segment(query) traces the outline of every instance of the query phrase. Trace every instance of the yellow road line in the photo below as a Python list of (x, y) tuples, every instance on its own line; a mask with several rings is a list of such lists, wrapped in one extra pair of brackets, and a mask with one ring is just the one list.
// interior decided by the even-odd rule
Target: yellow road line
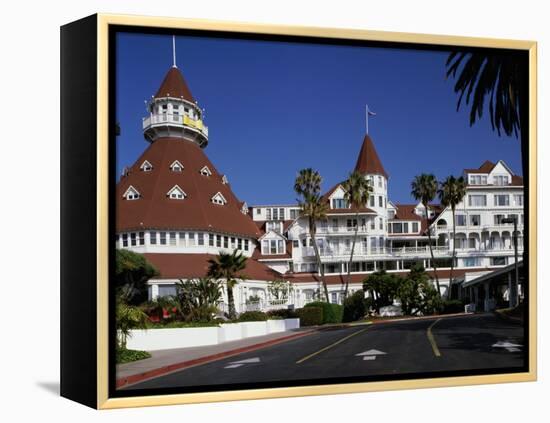
[(434, 354), (437, 358), (441, 356), (441, 354), (437, 345), (434, 337), (432, 332), (432, 328), (442, 319), (438, 319), (430, 325), (427, 330), (427, 336), (430, 343), (432, 347)]
[(353, 333), (319, 350), (311, 354), (304, 357), (296, 362), (296, 364), (299, 364), (325, 351), (345, 341), (350, 338), (359, 334), (367, 330), (369, 328), (366, 328), (359, 331)]

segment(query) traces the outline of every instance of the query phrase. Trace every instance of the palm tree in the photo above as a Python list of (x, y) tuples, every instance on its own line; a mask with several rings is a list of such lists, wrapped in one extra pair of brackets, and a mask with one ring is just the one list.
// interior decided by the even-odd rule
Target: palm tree
[(146, 313), (142, 311), (139, 307), (127, 304), (119, 295), (116, 300), (116, 316), (117, 344), (117, 348), (124, 350), (126, 349), (127, 341), (128, 337), (131, 336), (131, 329), (145, 329), (147, 326), (147, 322), (149, 319)]
[(453, 91), (460, 94), (457, 103), (457, 111), (460, 107), (465, 94), (466, 96), (466, 105), (471, 103), (470, 116), (470, 125), (474, 124), (476, 120), (482, 117), (486, 100), (488, 100), (490, 119), (492, 127), (500, 135), (502, 130), (508, 136), (513, 134), (517, 136), (519, 130), (522, 152), (523, 170), (525, 175), (528, 161), (528, 106), (528, 64), (517, 55), (507, 52), (499, 54), (495, 53), (464, 51), (455, 51), (449, 55), (446, 64), (447, 69), (446, 73), (447, 77), (451, 76), (456, 79)]
[(431, 234), (429, 218), (429, 212), (428, 208), (429, 204), (435, 197), (437, 192), (438, 186), (437, 180), (433, 174), (422, 174), (415, 177), (411, 184), (411, 194), (416, 200), (421, 202), (424, 207), (425, 211), (426, 226), (427, 230), (431, 260), (437, 287), (437, 292), (441, 295), (440, 287), (431, 240)]
[(449, 292), (448, 296), (450, 299), (450, 291), (453, 278), (453, 274), (455, 258), (456, 242), (456, 226), (455, 215), (456, 207), (463, 199), (466, 194), (466, 183), (463, 177), (455, 178), (454, 176), (450, 176), (440, 183), (440, 189), (438, 190), (438, 194), (441, 204), (445, 207), (450, 207), (452, 212), (453, 232), (453, 246), (449, 282)]
[(372, 188), (368, 180), (358, 171), (354, 171), (349, 176), (347, 180), (343, 184), (343, 188), (345, 191), (345, 197), (350, 206), (355, 212), (355, 228), (350, 256), (344, 293), (344, 298), (347, 297), (350, 280), (351, 269), (358, 232), (358, 219), (360, 208), (363, 208), (367, 204), (369, 197), (372, 192)]
[(317, 229), (316, 224), (317, 221), (326, 219), (326, 215), (328, 207), (324, 200), (320, 195), (321, 185), (322, 179), (319, 173), (311, 168), (301, 170), (296, 178), (294, 186), (294, 190), (301, 197), (297, 200), (300, 206), (302, 216), (307, 217), (309, 226), (309, 233), (314, 250), (322, 284), (324, 289), (325, 299), (328, 303), (329, 297), (324, 274), (324, 269), (321, 262), (319, 250), (316, 239), (316, 233)]
[(226, 284), (228, 299), (228, 312), (229, 318), (233, 319), (236, 317), (236, 313), (233, 293), (233, 289), (238, 282), (238, 279), (245, 279), (244, 275), (239, 273), (246, 268), (247, 257), (235, 250), (231, 254), (220, 252), (217, 258), (208, 260), (209, 263), (208, 276), (218, 279), (224, 279)]

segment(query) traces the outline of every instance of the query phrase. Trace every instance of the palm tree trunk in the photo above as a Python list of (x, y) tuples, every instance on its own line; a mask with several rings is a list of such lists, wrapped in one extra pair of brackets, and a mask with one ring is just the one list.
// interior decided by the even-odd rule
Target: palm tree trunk
[(321, 280), (323, 287), (326, 299), (326, 302), (329, 302), (328, 288), (325, 281), (324, 270), (322, 265), (319, 251), (318, 246), (316, 242), (315, 231), (314, 225), (310, 223), (310, 236), (312, 241), (317, 262)]
[(236, 316), (236, 312), (235, 308), (233, 292), (233, 288), (228, 285), (230, 284), (227, 285), (228, 303), (228, 314), (230, 319), (234, 319)]
[(432, 267), (434, 271), (434, 274), (436, 281), (437, 290), (440, 297), (441, 297), (440, 285), (437, 273), (437, 267), (436, 267), (434, 255), (432, 246), (431, 241), (431, 232), (429, 226), (428, 205), (429, 204), (424, 204), (426, 216), (427, 230), (428, 234), (429, 246), (432, 262)]
[(450, 272), (449, 281), (449, 285), (447, 298), (451, 300), (451, 287), (453, 279), (454, 262), (455, 258), (456, 242), (456, 234), (455, 213), (455, 207), (452, 207), (453, 232), (453, 244), (452, 255)]
[(351, 275), (350, 276), (351, 270), (351, 269), (354, 253), (358, 231), (358, 213), (359, 215), (358, 211), (355, 216), (355, 220), (356, 222), (352, 246), (349, 263), (348, 264), (347, 275), (344, 293), (344, 299), (347, 297), (349, 286)]

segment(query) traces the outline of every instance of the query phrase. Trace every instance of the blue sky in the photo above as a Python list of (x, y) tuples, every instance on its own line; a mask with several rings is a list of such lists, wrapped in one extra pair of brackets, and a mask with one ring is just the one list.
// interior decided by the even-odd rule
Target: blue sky
[[(520, 142), (514, 137), (498, 136), (491, 128), (488, 115), (470, 128), (466, 109), (456, 112), (456, 95), (453, 91), (453, 79), (445, 80), (446, 52), (320, 45), (178, 36), (176, 40), (178, 65), (200, 107), (205, 108), (205, 122), (209, 127), (209, 143), (205, 152), (220, 172), (228, 175), (232, 188), (239, 198), (250, 204), (294, 203), (293, 181), (300, 168), (313, 167), (321, 173), (325, 190), (346, 178), (353, 169), (365, 132), (365, 103), (378, 115), (369, 119), (369, 131), (385, 168), (389, 175), (389, 198), (396, 203), (411, 202), (410, 183), (414, 176), (423, 172), (435, 174), (439, 180), (451, 174), (460, 175), (463, 168), (477, 167), (485, 160), (505, 160), (516, 174), (521, 174)], [(148, 146), (142, 135), (141, 122), (146, 113), (144, 101), (154, 95), (172, 62), (172, 36), (163, 35), (119, 34), (117, 42), (117, 94), (116, 115), (123, 131), (117, 142), (117, 177), (123, 167), (131, 165)]]

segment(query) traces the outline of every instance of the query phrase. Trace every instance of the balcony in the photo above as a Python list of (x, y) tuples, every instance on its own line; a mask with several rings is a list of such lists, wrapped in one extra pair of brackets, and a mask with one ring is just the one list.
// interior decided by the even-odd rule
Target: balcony
[[(340, 226), (317, 226), (317, 234), (325, 234), (354, 235), (356, 227)], [(358, 234), (365, 234), (368, 232), (369, 228), (367, 225), (362, 225), (358, 227)]]
[[(371, 247), (370, 249), (358, 243), (355, 248), (354, 253), (354, 257), (362, 256), (377, 257), (394, 257), (405, 258), (428, 257), (432, 256), (428, 247), (402, 247), (398, 248), (380, 247)], [(332, 259), (349, 257), (351, 253), (351, 247), (339, 247), (335, 248), (320, 248), (319, 252), (322, 259), (327, 258), (331, 258)], [(447, 256), (451, 254), (447, 246), (438, 246), (433, 248), (434, 256)], [(310, 257), (315, 256), (315, 253), (313, 247), (303, 248), (304, 254), (302, 255)]]
[(194, 120), (185, 115), (177, 114), (154, 114), (147, 117), (143, 118), (143, 128), (144, 130), (151, 127), (165, 125), (169, 124), (172, 125), (176, 125), (182, 127), (187, 127), (199, 132), (208, 138), (208, 128), (201, 119)]

